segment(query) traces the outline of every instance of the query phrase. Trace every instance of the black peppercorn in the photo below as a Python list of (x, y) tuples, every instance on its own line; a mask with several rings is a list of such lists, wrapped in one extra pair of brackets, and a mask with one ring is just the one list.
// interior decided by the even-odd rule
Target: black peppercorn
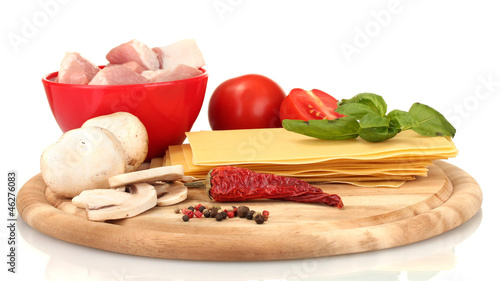
[(214, 208), (212, 209), (211, 209), (210, 213), (210, 217), (213, 218), (215, 218), (218, 213), (218, 209)]
[(226, 211), (223, 211), (219, 213), (221, 214), (223, 219), (226, 219), (227, 217), (227, 212)]
[(190, 206), (189, 205), (188, 210), (194, 211), (196, 209), (192, 206)]
[(211, 212), (207, 209), (206, 208), (203, 212), (204, 217), (209, 218), (211, 214)]
[(256, 211), (252, 210), (248, 212), (246, 216), (246, 217), (248, 220), (252, 220), (254, 216), (255, 212)]
[(222, 212), (221, 213), (217, 213), (215, 217), (216, 220), (218, 221), (222, 221), (224, 218)]
[(265, 219), (265, 218), (262, 214), (258, 213), (260, 214), (256, 214), (254, 217), (254, 219), (257, 224), (261, 224), (264, 223)]
[(190, 217), (189, 216), (185, 214), (186, 215), (183, 215), (182, 219), (184, 219), (182, 220), (186, 222), (189, 221)]
[(238, 217), (243, 218), (244, 218), (248, 215), (246, 214), (251, 210), (246, 206), (239, 206), (237, 209), (237, 213)]

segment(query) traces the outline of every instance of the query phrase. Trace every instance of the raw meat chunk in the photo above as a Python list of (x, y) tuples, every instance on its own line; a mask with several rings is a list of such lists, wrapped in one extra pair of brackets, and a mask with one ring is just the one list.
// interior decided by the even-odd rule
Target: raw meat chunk
[(205, 61), (204, 60), (201, 52), (196, 43), (194, 39), (183, 39), (172, 44), (164, 47), (156, 47), (152, 50), (157, 53), (160, 64), (160, 69), (173, 69), (176, 65), (180, 64), (184, 64), (197, 69), (205, 65)]
[(157, 55), (153, 50), (143, 43), (135, 39), (125, 43), (124, 43), (110, 50), (106, 56), (106, 58), (110, 63), (115, 64), (121, 64), (126, 63), (132, 61), (136, 62), (146, 69), (151, 70), (158, 70), (160, 66)]
[(92, 81), (90, 81), (89, 85), (114, 85), (133, 84), (148, 83), (148, 80), (130, 68), (124, 65), (111, 65), (106, 67), (99, 71)]
[(168, 69), (153, 71), (144, 71), (141, 75), (148, 79), (152, 83), (180, 80), (189, 78), (197, 76), (203, 73), (202, 71), (196, 68), (182, 64), (178, 64), (177, 66), (172, 69)]
[[(138, 63), (134, 61), (130, 61), (122, 64), (120, 64), (128, 67), (135, 72), (140, 74), (141, 73), (144, 71), (148, 70), (146, 69)], [(117, 64), (111, 64), (111, 63), (106, 66), (110, 66), (119, 65)]]
[(78, 84), (88, 84), (99, 71), (99, 68), (94, 64), (88, 60), (82, 57), (79, 53), (73, 52), (66, 52), (59, 69), (57, 80), (59, 83)]

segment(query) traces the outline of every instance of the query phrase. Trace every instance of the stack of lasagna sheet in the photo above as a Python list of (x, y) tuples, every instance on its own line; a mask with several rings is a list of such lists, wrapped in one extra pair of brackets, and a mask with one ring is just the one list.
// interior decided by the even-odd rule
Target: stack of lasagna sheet
[(213, 167), (230, 165), (248, 168), (254, 171), (298, 178), (311, 183), (346, 183), (359, 186), (372, 187), (398, 187), (408, 180), (412, 180), (419, 176), (426, 176), (432, 160), (454, 158), (458, 153), (457, 148), (449, 137), (424, 137), (412, 131), (401, 132), (394, 138), (378, 143), (367, 142), (359, 138), (347, 140), (320, 140), (280, 129), (263, 129), (216, 131), (187, 132), (188, 144), (170, 146), (164, 157), (164, 165), (183, 165), (186, 174), (202, 180)]

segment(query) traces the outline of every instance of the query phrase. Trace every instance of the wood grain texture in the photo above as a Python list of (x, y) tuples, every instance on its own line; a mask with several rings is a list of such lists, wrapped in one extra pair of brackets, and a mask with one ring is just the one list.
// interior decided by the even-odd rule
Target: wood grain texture
[[(435, 236), (459, 226), (478, 212), (482, 202), (482, 192), (476, 181), (464, 171), (446, 162), (437, 161), (430, 168), (428, 177), (409, 182), (397, 189), (379, 188), (361, 188), (337, 184), (319, 186), (327, 192), (340, 194), (345, 204), (343, 209), (315, 204), (306, 204), (265, 200), (243, 203), (251, 208), (260, 211), (265, 209), (271, 211), (270, 219), (261, 226), (245, 219), (233, 218), (218, 222), (213, 219), (192, 219), (188, 222), (183, 222), (180, 215), (173, 212), (175, 206), (154, 208), (136, 217), (109, 222), (91, 222), (86, 219), (84, 211), (73, 206), (69, 200), (57, 197), (47, 189), (40, 175), (36, 175), (18, 191), (18, 210), (21, 217), (31, 226), (41, 232), (58, 239), (90, 247), (127, 254), (174, 259), (205, 260), (273, 260), (318, 257), (384, 249), (413, 243)], [(190, 189), (188, 199), (177, 206), (186, 206), (202, 203), (211, 204), (203, 190)], [(230, 204), (220, 204), (223, 208), (236, 204)]]

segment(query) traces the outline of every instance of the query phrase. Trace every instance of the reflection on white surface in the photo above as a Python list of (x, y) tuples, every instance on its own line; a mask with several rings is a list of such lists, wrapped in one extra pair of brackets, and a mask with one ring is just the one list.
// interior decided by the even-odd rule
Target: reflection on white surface
[(19, 229), (22, 238), (35, 248), (47, 254), (50, 258), (45, 271), (45, 279), (50, 281), (57, 280), (216, 280), (372, 280), (408, 280), (415, 281), (442, 280), (433, 278), (439, 275), (440, 271), (452, 269), (455, 265), (454, 247), (472, 234), (480, 225), (482, 218), (482, 211), (459, 227), (431, 239), (408, 245), (395, 248), (370, 252), (321, 258), (277, 261), (233, 262), (185, 261), (153, 258), (133, 256), (94, 249), (73, 244), (58, 240), (40, 233), (20, 220)]

